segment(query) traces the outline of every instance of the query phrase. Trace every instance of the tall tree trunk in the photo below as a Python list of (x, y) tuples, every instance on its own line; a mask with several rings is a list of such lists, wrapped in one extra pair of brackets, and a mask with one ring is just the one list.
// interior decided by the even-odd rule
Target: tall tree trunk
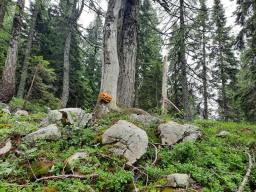
[(137, 48), (138, 42), (137, 44), (138, 27), (137, 22), (138, 24), (138, 18), (139, 0), (126, 0), (124, 12), (123, 24), (121, 33), (119, 36), (119, 44), (121, 41), (121, 47), (118, 49), (120, 50), (119, 57), (119, 63), (120, 69), (118, 83), (117, 103), (122, 106), (128, 107), (132, 107), (134, 105), (135, 95), (135, 70), (136, 66)]
[(104, 41), (103, 60), (102, 71), (101, 88), (101, 92), (105, 92), (110, 95), (112, 96), (112, 101), (105, 106), (109, 109), (117, 109), (117, 90), (119, 73), (119, 69), (118, 46), (118, 29), (120, 29), (122, 25), (123, 19), (122, 13), (124, 6), (124, 0), (109, 0), (104, 29)]
[(71, 6), (69, 7), (68, 8), (68, 12), (63, 16), (67, 17), (67, 24), (68, 28), (65, 41), (64, 51), (64, 55), (63, 74), (63, 82), (62, 99), (61, 97), (63, 107), (66, 107), (67, 104), (69, 99), (69, 95), (70, 73), (70, 51), (72, 36), (72, 32), (73, 28), (77, 22), (83, 10), (84, 6), (84, 0), (81, 1), (81, 4), (79, 9), (77, 8), (78, 0), (75, 0), (71, 1), (67, 1), (67, 5), (65, 6)]
[(167, 112), (167, 108), (166, 103), (168, 98), (167, 94), (168, 78), (168, 65), (167, 56), (165, 56), (164, 59), (163, 66), (163, 70), (162, 85), (162, 105), (161, 112), (162, 114), (166, 114)]
[(65, 107), (66, 107), (69, 97), (69, 83), (70, 63), (70, 50), (72, 34), (71, 30), (69, 30), (66, 37), (64, 51), (64, 60), (63, 77), (63, 83), (62, 100), (62, 106)]
[(0, 3), (0, 29), (2, 27), (3, 23), (6, 10), (6, 2), (7, 4), (6, 0), (1, 0)]
[(35, 5), (32, 16), (31, 24), (29, 33), (28, 38), (27, 46), (25, 52), (24, 61), (21, 76), (20, 82), (17, 94), (17, 97), (23, 98), (24, 96), (25, 89), (27, 77), (27, 73), (29, 62), (30, 57), (31, 53), (32, 43), (33, 41), (34, 31), (36, 23), (39, 10), (39, 8), (37, 4), (37, 2), (35, 2)]
[(4, 68), (3, 71), (0, 89), (0, 101), (8, 102), (15, 94), (16, 77), (15, 76), (17, 60), (18, 52), (18, 43), (21, 31), (22, 25), (22, 16), (24, 8), (24, 0), (18, 0), (17, 2), (15, 15), (14, 15), (12, 31), (12, 36), (8, 50)]
[(203, 84), (203, 96), (204, 104), (203, 117), (204, 119), (208, 119), (208, 100), (207, 83), (207, 74), (206, 57), (206, 44), (205, 29), (203, 29), (203, 64), (202, 62), (203, 68), (202, 76)]
[(180, 0), (180, 40), (180, 59), (179, 57), (181, 64), (182, 82), (183, 103), (184, 112), (184, 116), (185, 120), (192, 120), (192, 116), (190, 107), (189, 96), (188, 88), (187, 75), (187, 69), (186, 65), (187, 63), (186, 59), (185, 44), (185, 30), (184, 11), (184, 0)]

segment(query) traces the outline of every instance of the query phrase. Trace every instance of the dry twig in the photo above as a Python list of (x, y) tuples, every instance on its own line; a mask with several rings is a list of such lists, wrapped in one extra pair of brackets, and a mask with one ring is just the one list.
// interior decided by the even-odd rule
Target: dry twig
[(237, 192), (243, 192), (244, 188), (248, 181), (250, 176), (252, 167), (253, 165), (252, 161), (252, 157), (251, 157), (250, 153), (247, 152), (248, 160), (249, 158), (248, 168), (246, 174), (243, 179), (243, 180), (238, 189)]
[(44, 177), (36, 179), (36, 182), (48, 180), (64, 179), (71, 178), (86, 179), (93, 178), (97, 178), (98, 176), (98, 174), (96, 173), (89, 175), (66, 175), (50, 176)]
[(156, 146), (156, 145), (153, 144), (153, 143), (149, 143), (155, 148), (155, 158), (152, 164), (153, 165), (155, 165), (157, 161), (158, 157), (158, 150)]

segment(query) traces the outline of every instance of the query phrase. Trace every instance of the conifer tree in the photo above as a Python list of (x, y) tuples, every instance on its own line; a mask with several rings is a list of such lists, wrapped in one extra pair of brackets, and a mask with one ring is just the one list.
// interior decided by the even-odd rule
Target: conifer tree
[(162, 65), (160, 52), (161, 48), (161, 38), (159, 34), (155, 29), (156, 29), (159, 22), (158, 21), (155, 10), (153, 8), (149, 0), (145, 0), (140, 6), (139, 25), (139, 35), (138, 37), (139, 41), (137, 65), (136, 73), (136, 106), (147, 110), (156, 108), (160, 107), (162, 77), (161, 79), (162, 69)]
[[(178, 42), (179, 38), (179, 29), (177, 25), (174, 25), (172, 29), (172, 33), (169, 42), (169, 59), (170, 63), (169, 68), (169, 97), (170, 99), (174, 104), (177, 108), (182, 109), (182, 91), (181, 80), (180, 65), (178, 56), (179, 52), (179, 46)], [(171, 113), (177, 114), (177, 112), (176, 110), (171, 108)]]
[(237, 103), (240, 107), (244, 114), (243, 116), (247, 119), (252, 121), (256, 121), (256, 99), (255, 101), (256, 95), (256, 59), (256, 1), (249, 1), (241, 0), (237, 2), (238, 7), (236, 12), (237, 16), (237, 20), (236, 21), (242, 28), (237, 38), (237, 47), (242, 51), (242, 55), (241, 60), (242, 64), (241, 69), (238, 75), (238, 89), (236, 93), (236, 99)]
[(18, 89), (17, 96), (23, 98), (25, 90), (26, 83), (27, 77), (28, 74), (27, 74), (29, 62), (30, 57), (31, 53), (32, 46), (34, 35), (35, 30), (35, 26), (37, 21), (38, 14), (41, 8), (41, 0), (36, 0), (34, 6), (32, 6), (32, 11), (31, 22), (28, 36), (26, 48), (25, 52), (23, 65), (21, 73), (21, 76)]
[(208, 54), (210, 46), (210, 39), (209, 34), (211, 29), (210, 24), (208, 9), (206, 5), (207, 1), (205, 0), (200, 0), (200, 6), (198, 9), (198, 11), (196, 19), (192, 26), (193, 26), (193, 42), (191, 46), (193, 50), (194, 54), (192, 58), (196, 65), (194, 68), (197, 74), (196, 74), (199, 79), (200, 77), (201, 82), (199, 88), (199, 93), (202, 94), (203, 98), (203, 110), (202, 115), (204, 119), (208, 119), (209, 115), (208, 105), (209, 93), (208, 93), (210, 89), (209, 88), (209, 54)]
[(232, 50), (233, 40), (230, 36), (229, 32), (231, 28), (226, 26), (226, 20), (224, 8), (220, 0), (214, 0), (213, 12), (212, 17), (212, 21), (214, 25), (213, 28), (213, 34), (212, 32), (213, 39), (212, 58), (214, 62), (213, 77), (213, 81), (215, 86), (218, 90), (218, 94), (219, 112), (220, 116), (224, 119), (228, 119), (232, 112), (231, 102), (231, 98), (228, 96), (228, 92), (233, 88), (236, 83), (237, 61)]

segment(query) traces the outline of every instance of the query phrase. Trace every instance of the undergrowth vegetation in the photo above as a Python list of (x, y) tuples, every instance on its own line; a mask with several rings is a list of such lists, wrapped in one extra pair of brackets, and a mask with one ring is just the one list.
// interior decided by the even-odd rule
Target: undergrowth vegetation
[[(177, 172), (190, 174), (194, 181), (193, 191), (218, 192), (231, 192), (236, 190), (246, 172), (248, 161), (246, 154), (247, 151), (255, 152), (256, 146), (256, 124), (228, 122), (195, 120), (194, 124), (199, 126), (204, 135), (198, 142), (184, 142), (171, 147), (166, 147), (160, 146), (160, 141), (156, 131), (158, 125), (154, 124), (145, 126), (136, 122), (132, 122), (146, 131), (149, 137), (149, 147), (147, 152), (133, 167), (125, 166), (126, 159), (115, 156), (108, 151), (107, 148), (101, 145), (101, 133), (120, 119), (128, 120), (128, 115), (120, 113), (111, 113), (103, 117), (92, 127), (88, 127), (81, 129), (76, 129), (71, 126), (62, 127), (62, 139), (55, 141), (43, 141), (31, 143), (26, 143), (22, 142), (22, 137), (28, 133), (38, 129), (41, 119), (45, 117), (45, 113), (35, 113), (25, 117), (17, 117), (2, 113), (0, 113), (0, 144), (8, 138), (13, 138), (16, 143), (15, 149), (5, 156), (0, 158), (0, 192), (76, 192), (89, 191), (93, 189), (100, 192), (109, 191), (132, 191), (135, 185), (142, 191), (156, 192), (165, 191), (176, 191), (173, 189), (167, 189), (160, 187), (166, 183), (165, 176)], [(37, 179), (47, 176), (66, 174), (71, 174), (73, 173), (87, 175), (97, 173), (99, 177), (88, 179), (79, 179), (73, 178), (58, 180), (54, 180), (38, 181)], [(65, 160), (76, 152), (82, 152), (84, 151), (88, 152), (88, 157), (81, 160), (76, 161), (71, 165), (67, 166)], [(256, 186), (256, 169), (252, 169), (252, 176), (245, 190), (247, 192), (251, 192)], [(217, 137), (216, 134), (224, 130), (232, 133), (224, 138)], [(154, 165), (153, 163), (157, 153), (157, 159)]]

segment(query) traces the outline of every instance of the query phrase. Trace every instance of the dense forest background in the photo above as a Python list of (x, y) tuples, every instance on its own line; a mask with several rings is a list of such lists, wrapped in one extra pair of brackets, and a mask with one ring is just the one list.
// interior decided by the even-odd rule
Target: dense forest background
[[(223, 3), (219, 0), (215, 0), (210, 8), (206, 0), (191, 1), (181, 0), (172, 1), (158, 0), (146, 0), (138, 2), (129, 1), (123, 13), (124, 17), (121, 31), (117, 36), (117, 52), (120, 68), (120, 73), (114, 74), (118, 77), (117, 100), (118, 106), (135, 107), (160, 114), (162, 102), (166, 104), (167, 112), (175, 117), (190, 120), (195, 117), (208, 118), (215, 118), (227, 120), (256, 120), (256, 5), (255, 1), (251, 0), (232, 2), (238, 6), (235, 12), (237, 36), (231, 34), (232, 29), (228, 26)], [(108, 21), (111, 16), (111, 6), (117, 8), (114, 1), (109, 1), (108, 11), (100, 7), (101, 1), (77, 0), (62, 0), (58, 2), (47, 0), (36, 0), (31, 2), (29, 7), (25, 6), (25, 0), (12, 1), (8, 0), (1, 0), (0, 5), (0, 75), (1, 73), (0, 101), (5, 102), (27, 100), (27, 109), (32, 104), (43, 110), (47, 105), (50, 109), (65, 107), (81, 107), (90, 111), (95, 108), (99, 94), (105, 85), (104, 77), (106, 61), (105, 47), (107, 43)], [(94, 21), (86, 28), (77, 23), (84, 9), (89, 10), (95, 15)], [(162, 88), (164, 56), (168, 56), (167, 96), (163, 101)]]

